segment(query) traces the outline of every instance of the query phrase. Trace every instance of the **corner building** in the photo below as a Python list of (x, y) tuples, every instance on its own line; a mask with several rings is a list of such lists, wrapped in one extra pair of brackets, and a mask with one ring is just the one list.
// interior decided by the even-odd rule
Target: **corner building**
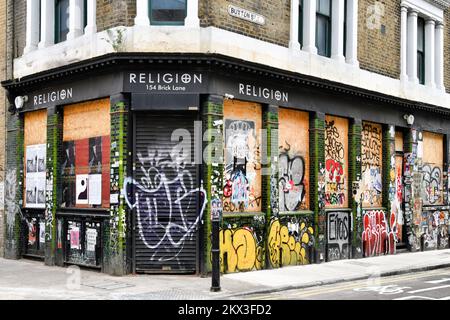
[(220, 218), (220, 259), (222, 272), (238, 272), (414, 251), (443, 249), (449, 247), (449, 183), (448, 176), (450, 99), (449, 46), (449, 0), (362, 1), (353, 0), (213, 1), (91, 1), (24, 0), (7, 2), (12, 26), (8, 31), (9, 44), (17, 54), (10, 61), (14, 74), (2, 84), (9, 98), (6, 175), (5, 202), (15, 204), (6, 206), (5, 256), (10, 258), (39, 257), (49, 265), (83, 265), (118, 275), (136, 272), (161, 273), (207, 273), (211, 271), (211, 216)]

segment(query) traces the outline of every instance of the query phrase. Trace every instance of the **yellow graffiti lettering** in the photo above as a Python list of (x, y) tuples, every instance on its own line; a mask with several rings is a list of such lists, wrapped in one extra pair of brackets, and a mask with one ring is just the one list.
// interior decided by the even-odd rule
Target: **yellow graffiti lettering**
[(258, 246), (254, 235), (249, 229), (243, 228), (236, 229), (226, 229), (220, 231), (220, 254), (221, 272), (226, 272), (247, 271), (255, 269), (259, 270), (262, 268), (263, 252), (261, 246)]

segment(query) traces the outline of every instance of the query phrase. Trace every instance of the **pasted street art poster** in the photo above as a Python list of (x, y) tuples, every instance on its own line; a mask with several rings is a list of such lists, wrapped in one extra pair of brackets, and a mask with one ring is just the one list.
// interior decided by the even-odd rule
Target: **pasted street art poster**
[(63, 143), (63, 159), (61, 168), (63, 191), (63, 197), (62, 207), (85, 206), (99, 206), (109, 204), (109, 137), (95, 137), (72, 141), (67, 141)]
[(423, 162), (422, 170), (423, 176), (421, 195), (423, 201), (423, 205), (443, 205), (443, 169), (444, 151), (443, 135), (427, 132), (423, 132), (423, 146), (424, 150), (422, 162)]
[[(261, 210), (261, 172), (260, 149), (261, 111), (261, 107), (256, 104), (249, 104), (234, 102), (227, 102), (224, 107), (225, 125), (225, 157), (224, 186), (223, 193), (224, 197), (223, 206), (223, 212), (257, 212)], [(239, 103), (239, 108), (233, 105)]]
[(76, 204), (88, 204), (88, 176), (87, 174), (83, 174), (81, 175), (77, 175), (76, 178)]
[(325, 183), (325, 204), (327, 208), (348, 207), (348, 180), (347, 176), (348, 168), (348, 126), (349, 124), (347, 119), (331, 116), (326, 116), (325, 141)]
[(279, 124), (278, 136), (279, 146), (279, 174), (278, 179), (279, 207), (280, 211), (290, 211), (305, 210), (309, 208), (309, 196), (308, 192), (309, 182), (309, 116), (307, 112), (303, 112), (282, 108), (279, 112)]
[(90, 252), (94, 252), (97, 244), (97, 230), (93, 228), (87, 228), (86, 231), (86, 250)]
[(79, 250), (80, 248), (80, 228), (72, 225), (72, 226), (69, 227), (70, 245), (71, 250), (72, 249)]
[(26, 173), (25, 174), (25, 199), (26, 207), (31, 208), (45, 208), (46, 175), (46, 144), (40, 144), (38, 145), (30, 145), (26, 147), (25, 152), (26, 165), (25, 166)]
[(362, 177), (361, 190), (363, 198), (362, 203), (363, 207), (382, 207), (382, 125), (367, 122), (363, 122), (362, 138), (361, 143), (361, 167)]
[(327, 261), (331, 261), (349, 258), (350, 238), (351, 226), (351, 220), (349, 212), (337, 211), (339, 212), (327, 212)]

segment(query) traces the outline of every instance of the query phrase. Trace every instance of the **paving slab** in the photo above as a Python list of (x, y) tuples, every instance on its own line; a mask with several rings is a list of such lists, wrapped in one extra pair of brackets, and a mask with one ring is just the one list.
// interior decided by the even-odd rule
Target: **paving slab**
[(344, 260), (312, 265), (284, 267), (279, 269), (255, 271), (242, 273), (225, 274), (221, 276), (221, 291), (217, 293), (210, 292), (211, 277), (201, 277), (197, 275), (129, 275), (121, 277), (115, 277), (92, 270), (73, 267), (53, 267), (45, 266), (43, 262), (24, 259), (20, 260), (12, 260), (0, 259), (0, 299), (63, 300), (67, 299), (86, 300), (140, 300), (144, 299), (169, 300), (195, 300), (226, 299), (247, 294), (272, 292), (354, 280), (448, 267), (450, 266), (450, 249), (448, 250), (409, 253), (352, 260)]

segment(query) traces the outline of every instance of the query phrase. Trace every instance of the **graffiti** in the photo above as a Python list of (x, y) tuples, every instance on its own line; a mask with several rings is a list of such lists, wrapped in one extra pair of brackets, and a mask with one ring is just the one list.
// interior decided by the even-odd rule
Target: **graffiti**
[(340, 206), (344, 205), (346, 198), (345, 191), (346, 193), (344, 163), (345, 154), (344, 145), (340, 140), (340, 134), (336, 126), (334, 121), (326, 121), (325, 153), (326, 163), (325, 161), (326, 177), (326, 184), (325, 205)]
[(442, 172), (441, 168), (429, 164), (425, 164), (422, 168), (423, 174), (423, 195), (422, 195), (425, 205), (430, 205), (439, 204), (442, 199), (441, 191), (442, 179)]
[(6, 222), (7, 230), (10, 235), (14, 232), (15, 220), (17, 214), (19, 214), (21, 219), (25, 221), (26, 219), (23, 217), (21, 209), (17, 202), (16, 196), (17, 192), (17, 182), (16, 169), (10, 169), (6, 172), (5, 183), (5, 200), (6, 218)]
[(379, 127), (381, 126), (368, 123), (364, 123), (362, 133), (362, 138), (361, 145), (362, 149), (361, 154), (361, 167), (363, 172), (372, 167), (379, 167), (382, 159), (381, 151), (382, 143), (381, 131)]
[(231, 120), (225, 120), (226, 134), (225, 147), (226, 145), (226, 160), (224, 172), (224, 181), (223, 194), (224, 198), (223, 209), (224, 212), (246, 211), (249, 209), (259, 209), (261, 202), (261, 196), (255, 188), (254, 184), (256, 181), (256, 171), (261, 169), (259, 145), (255, 132), (255, 124), (253, 121)]
[(388, 253), (392, 255), (395, 251), (395, 245), (396, 237), (393, 231), (390, 231), (385, 217), (385, 213), (381, 210), (372, 210), (365, 212), (363, 220), (363, 231), (362, 235), (364, 254), (366, 256), (371, 256)]
[(327, 159), (344, 160), (345, 152), (343, 143), (339, 141), (340, 137), (340, 134), (336, 126), (334, 121), (326, 121), (326, 135), (325, 156)]
[(402, 156), (395, 157), (394, 154), (391, 158), (390, 185), (390, 196), (391, 206), (390, 225), (392, 232), (395, 237), (395, 242), (403, 242), (403, 236), (402, 227), (404, 223), (402, 207), (403, 195), (402, 168)]
[(348, 259), (349, 255), (349, 246), (351, 226), (350, 223), (350, 212), (328, 212), (327, 222), (328, 244), (328, 261), (343, 259)]
[(258, 270), (262, 268), (262, 261), (263, 259), (262, 248), (258, 243), (257, 239), (252, 229), (247, 227), (241, 227), (243, 228), (221, 230), (219, 235), (220, 247), (220, 253), (221, 271), (224, 272), (249, 271), (254, 269)]
[(241, 171), (237, 171), (231, 178), (232, 183), (231, 194), (231, 201), (234, 205), (238, 206), (240, 202), (244, 204), (244, 207), (248, 207), (248, 201), (249, 203), (248, 194), (248, 181), (247, 179)]
[(277, 216), (279, 212), (279, 204), (278, 200), (279, 192), (277, 174), (277, 162), (273, 161), (271, 165), (270, 189), (271, 198), (270, 199), (271, 204), (271, 208), (273, 215)]
[(448, 248), (449, 245), (448, 240), (448, 233), (449, 213), (446, 211), (424, 211), (422, 214), (422, 222), (420, 226), (423, 234), (423, 242), (424, 250), (443, 249)]
[(322, 210), (325, 206), (325, 190), (326, 182), (325, 173), (325, 169), (322, 163), (319, 163), (319, 167), (318, 184), (318, 206), (319, 210)]
[[(139, 236), (146, 247), (152, 250), (151, 260), (164, 261), (177, 260), (179, 254), (182, 250), (186, 241), (193, 237), (202, 218), (207, 202), (205, 189), (195, 187), (195, 180), (186, 168), (186, 159), (179, 157), (164, 156), (157, 151), (153, 153), (149, 149), (148, 156), (138, 154), (139, 163), (137, 168), (144, 175), (137, 181), (131, 178), (125, 178), (122, 193), (130, 209), (135, 209)], [(134, 203), (129, 199), (127, 191), (132, 185), (135, 190)], [(199, 211), (196, 210), (198, 198), (200, 202)], [(191, 212), (196, 212), (195, 216)]]
[[(420, 225), (422, 222), (422, 214), (423, 200), (421, 194), (422, 193), (423, 173), (415, 171), (412, 176), (411, 194), (409, 196), (409, 200), (412, 201), (413, 207), (413, 220), (415, 225)], [(405, 199), (407, 195), (408, 195), (405, 191)]]
[(287, 211), (293, 211), (298, 210), (304, 198), (305, 192), (305, 188), (303, 183), (305, 172), (305, 163), (303, 158), (299, 156), (289, 157), (288, 153), (289, 149), (282, 152), (279, 156), (279, 166), (280, 170), (279, 175), (279, 205), (282, 210)]
[(381, 125), (372, 124), (368, 123), (364, 123), (363, 125), (361, 145), (361, 159), (362, 183), (363, 205), (368, 206), (382, 206), (382, 201), (381, 195), (382, 191), (381, 177), (382, 157), (382, 148)]
[(286, 265), (300, 265), (309, 264), (309, 251), (314, 244), (313, 228), (307, 225), (306, 221), (300, 221), (295, 218), (290, 218), (288, 222), (282, 224), (279, 219), (275, 219), (271, 220), (267, 241), (270, 262), (273, 268)]

